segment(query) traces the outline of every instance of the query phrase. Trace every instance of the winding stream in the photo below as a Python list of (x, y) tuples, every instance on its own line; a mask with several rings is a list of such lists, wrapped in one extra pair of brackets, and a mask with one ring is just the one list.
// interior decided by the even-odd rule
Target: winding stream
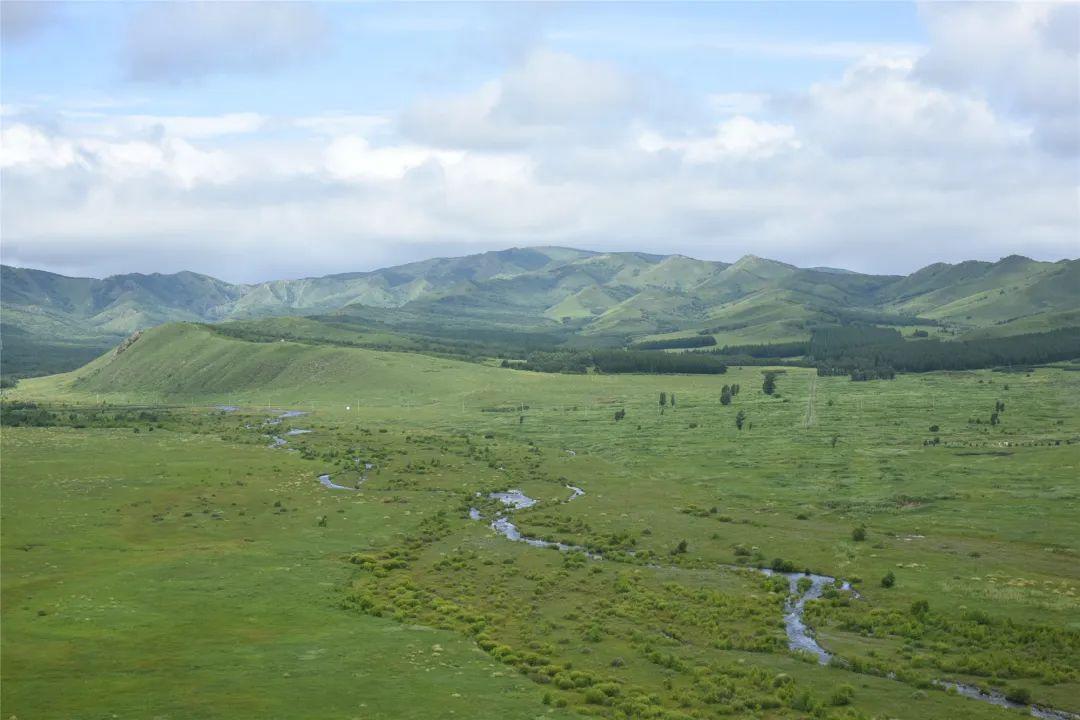
[(354, 491), (358, 488), (353, 488), (336, 484), (331, 480), (331, 476), (328, 474), (323, 474), (318, 477), (319, 482), (325, 487), (329, 489), (340, 490)]
[[(755, 570), (767, 576), (782, 575), (787, 578), (790, 591), (785, 604), (784, 623), (790, 649), (812, 653), (821, 664), (827, 664), (834, 657), (818, 643), (804, 620), (805, 606), (808, 601), (821, 597), (827, 587), (837, 585), (836, 578), (823, 575), (793, 572), (783, 573), (767, 568), (748, 568), (726, 564), (726, 568)], [(973, 685), (937, 679), (933, 684), (944, 689), (953, 691), (965, 697), (1008, 709), (1027, 710), (1031, 716), (1047, 720), (1080, 720), (1080, 715), (1039, 705), (1029, 705), (1010, 700), (1001, 692), (983, 690)], [(490, 524), (491, 528), (509, 540), (524, 543), (532, 547), (558, 550), (563, 552), (578, 551), (595, 560), (604, 560), (603, 556), (581, 546), (548, 541), (523, 535), (506, 514), (499, 514)], [(499, 500), (510, 510), (525, 509), (536, 505), (537, 501), (518, 489), (512, 488), (504, 491), (489, 493), (488, 498)], [(330, 474), (320, 474), (318, 480), (323, 486), (332, 490), (357, 491), (358, 487), (348, 487), (334, 483)], [(279, 425), (284, 419), (307, 415), (306, 411), (290, 410), (264, 422), (269, 426)], [(580, 487), (565, 484), (572, 494), (565, 502), (572, 501), (586, 494)], [(286, 439), (277, 435), (270, 435), (272, 442), (269, 447), (278, 449), (288, 444)], [(474, 507), (469, 509), (469, 519), (476, 521), (484, 519), (479, 510)], [(312, 432), (307, 429), (296, 428), (286, 432), (285, 436), (294, 436)], [(804, 592), (798, 586), (804, 578), (811, 583)], [(218, 406), (219, 411), (230, 412), (236, 409), (231, 406)], [(844, 581), (838, 587), (853, 592), (848, 582)], [(372, 463), (365, 463), (365, 471), (373, 467)], [(366, 480), (366, 473), (360, 481)]]
[[(820, 598), (827, 587), (837, 585), (837, 579), (829, 576), (795, 572), (777, 572), (767, 568), (746, 568), (741, 566), (725, 565), (726, 568), (755, 570), (767, 576), (782, 575), (788, 579), (790, 592), (785, 604), (784, 623), (790, 649), (812, 653), (817, 657), (820, 664), (828, 664), (833, 656), (818, 643), (804, 620), (805, 606), (809, 600)], [(988, 692), (967, 684), (941, 680), (933, 682), (937, 686), (952, 690), (965, 697), (1005, 708), (1027, 710), (1031, 716), (1048, 720), (1080, 720), (1079, 715), (1038, 705), (1029, 705), (1007, 699), (1004, 694), (993, 691)], [(540, 548), (582, 552), (592, 559), (603, 560), (603, 556), (589, 551), (580, 546), (548, 541), (523, 535), (505, 514), (496, 516), (489, 526), (509, 540)], [(518, 489), (509, 490), (489, 494), (489, 498), (499, 500), (510, 509), (530, 508), (538, 502)], [(566, 485), (573, 493), (567, 502), (586, 494), (579, 488)], [(478, 509), (470, 507), (469, 516), (471, 520), (481, 520), (482, 516)], [(799, 584), (804, 577), (811, 582), (805, 592), (800, 591)], [(839, 584), (840, 589), (851, 591), (858, 596), (846, 580)]]
[(947, 689), (951, 689), (965, 697), (989, 703), (1004, 708), (1023, 710), (1028, 710), (1031, 716), (1048, 720), (1076, 720), (1079, 716), (1075, 714), (1039, 705), (1029, 705), (1010, 700), (1002, 693), (994, 691), (984, 691), (972, 685), (948, 681), (934, 681), (935, 685)]

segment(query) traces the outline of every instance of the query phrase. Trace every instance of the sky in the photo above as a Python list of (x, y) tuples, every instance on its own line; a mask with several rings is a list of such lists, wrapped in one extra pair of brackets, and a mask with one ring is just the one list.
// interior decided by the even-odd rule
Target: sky
[(81, 276), (192, 270), (239, 283), (366, 270), (432, 257), (535, 245), (672, 253), (728, 262), (750, 253), (803, 266), (831, 266), (876, 273), (906, 273), (931, 263), (1023, 255), (1046, 260), (1080, 257), (1080, 3), (640, 3), (386, 4), (238, 2), (56, 3), (3, 1), (0, 5), (0, 252), (3, 262)]

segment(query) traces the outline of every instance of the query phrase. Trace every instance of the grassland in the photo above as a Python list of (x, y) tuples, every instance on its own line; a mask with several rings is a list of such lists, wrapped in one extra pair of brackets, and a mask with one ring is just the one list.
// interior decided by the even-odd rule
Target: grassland
[[(129, 348), (70, 375), (24, 381), (7, 399), (40, 401), (70, 427), (5, 428), (3, 435), (4, 714), (22, 717), (188, 717), (529, 717), (540, 716), (668, 717), (1005, 718), (1012, 712), (943, 692), (931, 681), (953, 679), (1030, 695), (1034, 701), (1080, 713), (1080, 472), (1080, 373), (1051, 368), (1025, 373), (935, 373), (860, 384), (791, 367), (778, 376), (776, 396), (761, 393), (761, 368), (733, 368), (723, 376), (576, 376), (537, 374), (408, 354), (285, 343), (252, 344), (179, 324), (150, 332)], [(740, 566), (769, 565), (776, 559), (852, 581), (860, 597), (838, 591), (810, 604), (806, 617), (843, 666), (821, 666), (787, 650), (781, 617), (786, 588)], [(472, 505), (489, 518), (501, 511), (486, 492), (517, 486), (541, 502), (513, 516), (523, 533), (600, 549), (607, 561), (513, 544), (467, 514)], [(348, 484), (359, 479), (356, 458), (375, 466), (357, 492), (326, 490), (315, 478), (326, 471)], [(268, 449), (266, 435), (290, 424), (314, 431), (289, 438), (289, 449)], [(125, 403), (173, 406), (153, 423), (118, 409)], [(262, 421), (284, 407), (312, 414), (269, 428)], [(718, 402), (722, 384), (742, 387), (729, 407)], [(213, 403), (239, 404), (238, 413), (216, 413)], [(996, 426), (988, 421), (999, 401), (1006, 406)], [(587, 494), (568, 503), (567, 483)], [(660, 412), (659, 392), (676, 400)]]
[[(309, 464), (290, 454), (225, 442), (208, 435), (159, 430), (134, 435), (131, 429), (11, 428), (4, 430), (3, 601), (3, 709), (5, 717), (47, 718), (248, 717), (467, 718), (479, 702), (495, 717), (530, 717), (540, 714), (540, 690), (453, 633), (343, 612), (340, 607), (352, 567), (342, 560), (360, 544), (391, 544), (415, 523), (407, 515), (387, 514), (381, 503), (331, 497), (311, 481)], [(319, 528), (318, 516), (332, 513), (332, 521)]]

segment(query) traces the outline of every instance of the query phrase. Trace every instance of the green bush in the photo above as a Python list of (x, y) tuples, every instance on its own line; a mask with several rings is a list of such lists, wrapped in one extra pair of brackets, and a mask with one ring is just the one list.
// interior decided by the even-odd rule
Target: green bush
[(1017, 686), (1007, 689), (1005, 696), (1007, 700), (1017, 703), (1027, 705), (1031, 703), (1031, 693), (1029, 688)]
[(841, 706), (850, 704), (854, 698), (855, 691), (852, 685), (847, 684), (843, 684), (836, 687), (830, 696), (830, 704), (834, 706)]

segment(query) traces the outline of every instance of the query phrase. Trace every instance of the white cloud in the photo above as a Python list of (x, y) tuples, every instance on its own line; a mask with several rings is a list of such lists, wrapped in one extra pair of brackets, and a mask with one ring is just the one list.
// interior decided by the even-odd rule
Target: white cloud
[(52, 169), (61, 168), (76, 164), (79, 160), (74, 143), (64, 139), (52, 138), (39, 129), (22, 123), (6, 124), (0, 132), (0, 168), (26, 166), (38, 169)]
[(221, 184), (234, 180), (241, 173), (238, 165), (226, 152), (199, 149), (180, 137), (166, 137), (157, 142), (134, 140), (109, 140), (96, 137), (73, 138), (52, 136), (40, 129), (23, 123), (17, 123), (3, 128), (0, 144), (0, 168), (18, 172), (23, 176), (71, 168), (80, 174), (91, 173), (106, 186), (110, 183), (123, 183), (142, 178), (157, 176), (167, 179), (182, 188), (190, 189), (199, 183)]
[(639, 145), (648, 152), (671, 150), (680, 153), (687, 162), (698, 164), (721, 162), (730, 159), (758, 159), (770, 157), (784, 151), (798, 149), (800, 145), (793, 126), (759, 121), (740, 115), (719, 124), (714, 134), (708, 137), (687, 139), (671, 139), (651, 131), (646, 131), (639, 136)]
[(457, 96), (424, 99), (403, 113), (400, 124), (405, 133), (420, 142), (448, 147), (469, 148), (508, 148), (553, 141), (579, 141), (583, 136), (608, 134), (612, 123), (626, 122), (641, 99), (633, 83), (612, 64), (585, 60), (565, 53), (537, 50), (499, 79), (482, 84), (474, 91)]
[(804, 133), (842, 155), (873, 153), (897, 154), (924, 153), (940, 154), (942, 160), (957, 151), (984, 150), (1016, 143), (1024, 144), (1026, 132), (1022, 127), (1002, 120), (983, 99), (948, 91), (921, 83), (913, 74), (914, 63), (907, 59), (868, 57), (850, 66), (840, 81), (815, 84), (789, 108)]
[(1002, 109), (1032, 119), (1038, 139), (1049, 149), (1069, 153), (1080, 153), (1080, 4), (1073, 2), (1023, 3), (928, 3), (919, 7), (933, 41), (931, 48), (917, 63), (917, 77), (953, 91), (977, 92)]
[(325, 166), (330, 175), (340, 180), (401, 180), (407, 172), (430, 162), (458, 162), (461, 158), (461, 153), (453, 153), (414, 146), (372, 147), (365, 138), (357, 136), (345, 136), (333, 140), (325, 150)]

